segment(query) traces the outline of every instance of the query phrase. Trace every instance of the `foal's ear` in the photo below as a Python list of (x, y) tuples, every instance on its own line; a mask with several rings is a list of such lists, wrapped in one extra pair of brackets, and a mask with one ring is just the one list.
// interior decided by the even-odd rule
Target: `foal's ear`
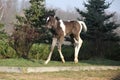
[(54, 17), (58, 20), (60, 20), (60, 18), (58, 17)]

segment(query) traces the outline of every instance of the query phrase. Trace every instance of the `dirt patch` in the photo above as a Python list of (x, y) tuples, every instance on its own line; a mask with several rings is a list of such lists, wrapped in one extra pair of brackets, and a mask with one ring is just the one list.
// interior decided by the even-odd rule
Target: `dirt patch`
[(120, 75), (120, 70), (108, 70), (106, 71), (72, 71), (74, 72), (70, 71), (56, 72), (40, 73), (19, 73), (21, 74), (17, 73), (0, 73), (0, 80), (120, 80), (120, 77), (115, 77), (118, 75)]

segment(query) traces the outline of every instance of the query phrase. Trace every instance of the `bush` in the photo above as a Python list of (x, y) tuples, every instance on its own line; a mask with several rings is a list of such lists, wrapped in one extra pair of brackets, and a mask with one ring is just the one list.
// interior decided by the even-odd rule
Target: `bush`
[[(62, 53), (65, 59), (65, 60), (70, 61), (74, 60), (74, 48), (71, 46), (63, 45), (62, 48)], [(61, 60), (59, 53), (57, 49), (57, 47), (55, 47), (55, 48), (52, 55), (52, 60), (62, 61)]]
[(8, 41), (8, 36), (4, 31), (3, 26), (4, 28), (4, 24), (0, 24), (0, 58), (9, 58), (13, 57), (11, 58), (15, 57), (15, 53), (16, 54), (14, 50), (9, 46)]
[(117, 60), (118, 61), (119, 60), (120, 62), (120, 44), (118, 44), (114, 42), (108, 42), (109, 46), (107, 50), (107, 54), (105, 54), (105, 58), (113, 60)]
[[(104, 41), (101, 45), (101, 50), (100, 48), (101, 52), (100, 50), (101, 53), (100, 54), (96, 54), (94, 48), (95, 50), (94, 42), (90, 41), (84, 41), (81, 48), (79, 52), (79, 60), (86, 60), (96, 58), (104, 58), (114, 60), (120, 60), (120, 48), (119, 44), (117, 44), (114, 42), (108, 41)], [(62, 52), (64, 56), (65, 60), (69, 61), (73, 61), (74, 59), (74, 47), (70, 46), (67, 46), (63, 45), (62, 48)], [(56, 60), (60, 61), (61, 59), (59, 54), (57, 50), (57, 48), (55, 48), (55, 49), (52, 56), (52, 60)]]
[(6, 41), (0, 40), (0, 57), (4, 57), (2, 58), (6, 57), (5, 54), (6, 56), (7, 49), (8, 47), (6, 43), (4, 42)]
[(34, 42), (38, 39), (39, 36), (40, 38), (40, 34), (36, 31), (37, 30), (28, 24), (24, 24), (22, 25), (17, 28), (17, 25), (16, 28), (9, 40), (9, 44), (16, 52), (18, 56), (19, 57), (26, 58), (27, 60), (29, 53), (29, 51)]
[(43, 59), (43, 60), (47, 59), (48, 55), (50, 51), (49, 49), (49, 45), (47, 44), (39, 44), (35, 43), (37, 44), (33, 44), (30, 50), (29, 55), (30, 58), (33, 58), (38, 60), (39, 59)]
[(97, 51), (100, 53), (95, 53), (95, 52), (94, 48), (95, 50), (94, 42), (90, 41), (84, 41), (84, 42), (79, 54), (79, 59), (84, 59), (99, 58), (104, 58), (114, 60), (120, 60), (120, 45), (117, 43), (113, 41), (103, 41), (101, 45), (100, 44), (100, 49), (99, 50), (101, 51)]
[(16, 57), (16, 53), (9, 45), (6, 40), (0, 40), (0, 58), (15, 58)]
[(81, 48), (79, 52), (79, 60), (86, 60), (91, 58), (95, 56), (94, 52), (93, 48), (94, 50), (93, 45), (92, 43), (88, 41), (84, 41)]
[[(92, 51), (91, 43), (87, 42), (89, 41), (84, 41), (81, 48), (80, 49), (78, 57), (80, 61), (81, 60), (86, 59), (84, 60), (89, 59), (92, 57), (93, 57), (94, 54), (92, 54), (93, 50)], [(64, 57), (66, 61), (73, 61), (74, 59), (74, 46), (68, 45), (70, 46), (64, 45), (62, 47), (62, 52)], [(61, 59), (58, 51), (56, 47), (54, 51), (53, 50), (52, 60), (55, 60), (60, 61)]]

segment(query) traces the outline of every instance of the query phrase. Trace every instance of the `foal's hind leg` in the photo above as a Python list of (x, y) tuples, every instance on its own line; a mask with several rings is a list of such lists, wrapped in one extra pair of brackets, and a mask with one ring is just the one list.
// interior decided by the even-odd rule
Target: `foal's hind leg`
[(50, 60), (55, 46), (57, 42), (57, 38), (53, 38), (51, 48), (49, 55), (46, 61), (45, 62), (46, 65)]
[(79, 35), (77, 38), (74, 38), (75, 44), (75, 54), (74, 58), (75, 56), (74, 61), (76, 63), (78, 63), (78, 54), (83, 41), (82, 40)]
[(64, 40), (64, 37), (61, 37), (59, 40), (58, 47), (58, 51), (60, 55), (62, 62), (65, 63), (64, 57), (61, 51), (61, 46)]

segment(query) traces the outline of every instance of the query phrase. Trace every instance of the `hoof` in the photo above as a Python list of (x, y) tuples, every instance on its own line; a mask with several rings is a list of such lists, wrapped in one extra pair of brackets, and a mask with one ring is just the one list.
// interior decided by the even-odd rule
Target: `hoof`
[(76, 65), (78, 62), (75, 62)]
[(65, 63), (65, 61), (63, 57), (62, 59), (62, 63)]
[(45, 61), (44, 65), (45, 63), (45, 65), (48, 64), (49, 61)]
[(65, 61), (62, 61), (62, 63), (65, 63)]
[(74, 64), (78, 63), (78, 60), (73, 61), (76, 63)]
[(44, 62), (45, 65), (49, 64), (45, 62)]

